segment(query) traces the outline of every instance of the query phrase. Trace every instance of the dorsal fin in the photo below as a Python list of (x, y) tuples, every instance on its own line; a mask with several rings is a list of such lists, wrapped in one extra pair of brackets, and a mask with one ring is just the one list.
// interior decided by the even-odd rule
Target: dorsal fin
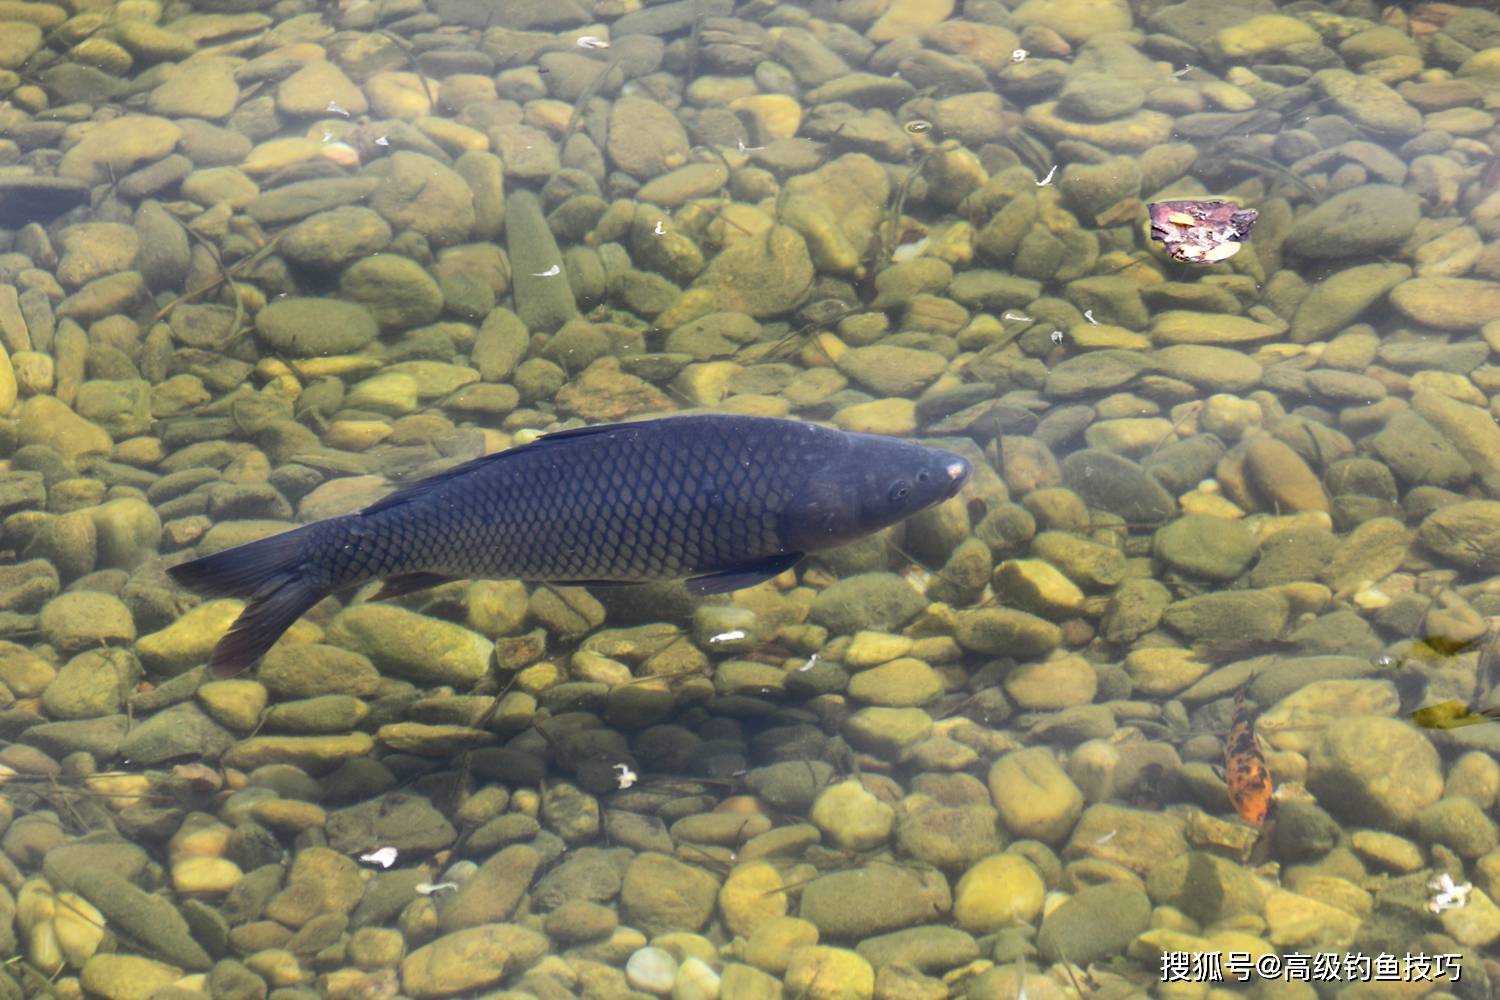
[(556, 445), (565, 441), (654, 424), (660, 420), (649, 420), (636, 422), (603, 424), (562, 430), (546, 434), (531, 442), (467, 461), (412, 483), (405, 485), (360, 511), (361, 514), (374, 514), (422, 498), (448, 482), (483, 467), (509, 459), (517, 455)]

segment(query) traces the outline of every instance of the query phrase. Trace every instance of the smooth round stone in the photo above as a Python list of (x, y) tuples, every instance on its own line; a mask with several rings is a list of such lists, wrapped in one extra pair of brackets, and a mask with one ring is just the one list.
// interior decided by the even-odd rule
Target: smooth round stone
[(1417, 277), (1404, 282), (1390, 291), (1390, 301), (1401, 313), (1414, 322), (1445, 330), (1476, 330), (1500, 316), (1500, 283), (1460, 277)]
[(1082, 812), (1082, 794), (1058, 763), (1051, 750), (1044, 747), (1035, 747), (1009, 753), (997, 760), (990, 770), (988, 780), (992, 798), (1007, 829), (1016, 836), (1055, 842), (1066, 836)]
[(1420, 219), (1420, 205), (1417, 197), (1399, 187), (1385, 184), (1367, 184), (1341, 192), (1298, 217), (1287, 236), (1286, 248), (1295, 255), (1318, 259), (1354, 257), (1381, 252), (1400, 244), (1410, 236)]
[(225, 858), (209, 857), (189, 857), (172, 864), (171, 875), (174, 889), (180, 893), (190, 895), (222, 895), (233, 889), (243, 876), (241, 869), (232, 861)]
[(831, 786), (820, 793), (811, 810), (810, 819), (827, 835), (834, 845), (844, 850), (861, 851), (878, 846), (889, 838), (895, 822), (894, 809), (867, 790), (858, 781), (850, 780)]
[(626, 980), (633, 988), (661, 996), (671, 994), (678, 972), (678, 964), (670, 953), (660, 948), (647, 946), (636, 950), (626, 962)]
[(1439, 756), (1422, 731), (1401, 720), (1371, 716), (1354, 716), (1334, 720), (1324, 730), (1309, 756), (1308, 785), (1331, 812), (1359, 824), (1391, 829), (1408, 827), (1422, 809), (1441, 798), (1443, 778)]
[(1145, 103), (1145, 93), (1131, 81), (1115, 78), (1103, 73), (1085, 73), (1073, 74), (1063, 89), (1058, 102), (1058, 110), (1067, 117), (1088, 121), (1104, 121), (1135, 112)]
[(259, 335), (271, 346), (296, 358), (353, 352), (375, 339), (378, 329), (375, 317), (362, 305), (329, 298), (304, 298), (290, 297), (270, 303), (256, 315), (256, 327)]
[(720, 993), (720, 976), (705, 962), (694, 955), (684, 960), (680, 968), (671, 993), (672, 1000), (717, 1000)]
[(1011, 925), (1016, 921), (1029, 922), (1040, 912), (1046, 890), (1042, 877), (1025, 858), (1017, 854), (999, 854), (985, 858), (966, 871), (958, 882), (955, 893), (954, 918), (963, 929), (976, 934), (990, 933)]

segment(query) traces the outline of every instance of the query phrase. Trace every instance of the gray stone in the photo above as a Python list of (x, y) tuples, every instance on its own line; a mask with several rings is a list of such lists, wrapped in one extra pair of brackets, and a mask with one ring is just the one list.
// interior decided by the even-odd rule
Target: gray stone
[(1068, 455), (1061, 464), (1065, 484), (1077, 493), (1091, 506), (1112, 512), (1135, 524), (1155, 524), (1167, 520), (1176, 511), (1176, 502), (1157, 481), (1137, 463), (1118, 455), (1097, 449), (1084, 449)]
[(315, 357), (356, 351), (376, 338), (379, 327), (370, 310), (361, 305), (336, 299), (288, 297), (274, 301), (260, 310), (256, 317), (256, 330), (268, 345), (293, 357)]
[(1300, 256), (1321, 259), (1329, 259), (1377, 253), (1398, 245), (1411, 235), (1420, 217), (1420, 206), (1416, 197), (1396, 186), (1385, 184), (1367, 184), (1338, 193), (1297, 218), (1286, 238), (1286, 250)]
[(579, 313), (557, 244), (546, 221), (539, 198), (528, 190), (511, 192), (506, 201), (506, 224), (507, 248), (513, 270), (512, 279), (517, 313), (528, 329), (549, 334)]

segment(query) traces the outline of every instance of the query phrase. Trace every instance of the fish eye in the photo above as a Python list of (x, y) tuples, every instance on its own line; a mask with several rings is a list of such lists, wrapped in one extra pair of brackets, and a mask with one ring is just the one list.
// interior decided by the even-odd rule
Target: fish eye
[(889, 493), (889, 497), (892, 502), (898, 502), (903, 500), (910, 494), (910, 486), (903, 480), (897, 480), (890, 488)]

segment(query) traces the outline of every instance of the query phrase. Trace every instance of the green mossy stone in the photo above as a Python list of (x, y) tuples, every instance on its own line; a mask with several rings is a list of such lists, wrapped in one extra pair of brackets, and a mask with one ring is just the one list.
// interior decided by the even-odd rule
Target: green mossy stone
[(1115, 882), (1085, 888), (1047, 915), (1038, 934), (1037, 943), (1043, 957), (1050, 961), (1088, 963), (1098, 961), (1119, 953), (1150, 924), (1151, 901), (1139, 887), (1123, 882)]

